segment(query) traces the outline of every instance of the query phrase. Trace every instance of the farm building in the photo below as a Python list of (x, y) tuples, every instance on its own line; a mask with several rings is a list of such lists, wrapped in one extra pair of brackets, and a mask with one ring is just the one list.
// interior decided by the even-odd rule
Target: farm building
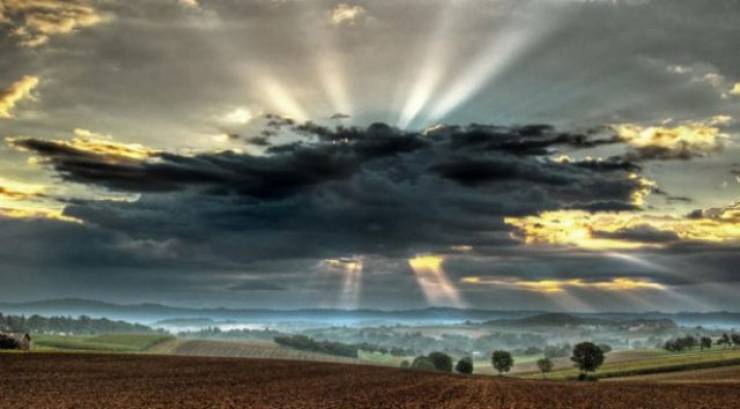
[(0, 333), (0, 349), (14, 349), (19, 350), (30, 351), (32, 345), (32, 341), (30, 335), (28, 334), (19, 335), (15, 334), (6, 334)]

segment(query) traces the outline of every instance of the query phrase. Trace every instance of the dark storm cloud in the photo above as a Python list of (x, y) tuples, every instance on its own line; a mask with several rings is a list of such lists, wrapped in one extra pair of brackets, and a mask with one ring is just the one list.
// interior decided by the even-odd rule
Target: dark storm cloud
[[(196, 242), (209, 249), (204, 253), (240, 262), (271, 257), (333, 257), (356, 254), (406, 255), (418, 251), (443, 250), (456, 245), (513, 245), (502, 217), (566, 208), (612, 210), (636, 209), (631, 196), (642, 187), (640, 181), (629, 176), (634, 167), (585, 164), (581, 162), (554, 162), (543, 154), (562, 145), (589, 144), (589, 139), (560, 132), (556, 138), (547, 137), (555, 131), (548, 127), (488, 127), (476, 126), (451, 128), (443, 133), (428, 134), (405, 132), (380, 123), (367, 127), (329, 128), (311, 124), (294, 125), (293, 130), (305, 137), (292, 144), (271, 146), (264, 156), (227, 152), (188, 155), (151, 151), (147, 157), (134, 159), (86, 150), (58, 141), (15, 139), (12, 144), (35, 153), (64, 180), (144, 195), (137, 202), (71, 201), (64, 213), (89, 223), (126, 234), (139, 240), (175, 238), (185, 243)], [(511, 149), (532, 139), (537, 139), (537, 149)], [(462, 145), (459, 140), (477, 141)]]
[(363, 171), (387, 165), (388, 178), (411, 179), (434, 173), (467, 186), (489, 183), (529, 182), (547, 189), (549, 185), (564, 191), (583, 189), (584, 198), (626, 200), (640, 186), (616, 171), (634, 171), (640, 168), (628, 162), (613, 160), (600, 162), (586, 161), (557, 163), (542, 158), (553, 148), (564, 145), (582, 146), (594, 143), (584, 136), (560, 133), (556, 138), (545, 138), (543, 130), (553, 131), (547, 126), (517, 127), (483, 127), (475, 125), (429, 136), (412, 132), (403, 132), (379, 122), (366, 128), (331, 128), (308, 123), (294, 127), (295, 131), (318, 138), (318, 142), (300, 142), (269, 147), (265, 157), (231, 152), (205, 153), (189, 156), (165, 152), (151, 152), (148, 158), (130, 158), (92, 151), (63, 142), (27, 138), (11, 140), (13, 146), (37, 153), (66, 181), (103, 186), (115, 190), (134, 192), (168, 192), (200, 188), (206, 194), (243, 196), (260, 199), (282, 198), (334, 181), (346, 180)]
[(596, 231), (592, 232), (594, 238), (598, 238), (622, 240), (633, 242), (648, 243), (658, 243), (678, 241), (680, 237), (675, 231), (661, 230), (649, 225), (638, 225), (629, 228), (625, 228), (610, 232)]
[(260, 280), (245, 280), (233, 285), (228, 288), (230, 291), (241, 292), (264, 291), (282, 291), (286, 290), (286, 288), (277, 284), (266, 281)]

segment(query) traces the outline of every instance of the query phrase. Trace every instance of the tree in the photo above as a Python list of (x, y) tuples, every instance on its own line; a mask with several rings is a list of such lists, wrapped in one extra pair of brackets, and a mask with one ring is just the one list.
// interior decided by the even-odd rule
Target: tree
[(724, 333), (717, 342), (717, 345), (731, 345), (731, 341), (729, 335), (726, 333)]
[(427, 357), (423, 356), (419, 356), (414, 359), (411, 365), (411, 368), (415, 369), (428, 370), (434, 370), (436, 369), (432, 361)]
[(505, 351), (494, 351), (491, 358), (493, 367), (499, 372), (499, 375), (501, 375), (505, 372), (509, 372), (514, 363), (513, 357), (509, 352)]
[(474, 368), (472, 359), (469, 357), (464, 357), (458, 361), (455, 368), (458, 373), (467, 374), (472, 374)]
[(612, 347), (610, 345), (603, 343), (598, 345), (599, 349), (601, 349), (604, 354), (606, 354), (612, 351)]
[(452, 358), (448, 355), (442, 352), (433, 352), (428, 355), (428, 359), (432, 362), (436, 370), (441, 371), (448, 372), (452, 372), (453, 367), (453, 363)]
[(409, 361), (405, 360), (403, 360), (400, 365), (400, 367), (405, 369), (410, 367), (410, 365)]
[(582, 373), (593, 372), (597, 370), (604, 362), (604, 352), (597, 346), (590, 342), (583, 342), (578, 344), (574, 347), (571, 359)]
[(685, 345), (687, 349), (691, 349), (697, 346), (698, 345), (698, 341), (695, 337), (691, 335), (687, 335), (687, 336), (683, 338), (684, 345)]
[(553, 368), (553, 364), (551, 360), (547, 358), (542, 358), (537, 361), (537, 366), (542, 373), (543, 378), (545, 378), (546, 373), (549, 373)]
[(734, 334), (734, 333), (730, 335), (730, 337), (733, 345), (734, 344), (736, 346), (740, 345), (740, 334)]
[(700, 346), (701, 350), (705, 349), (711, 349), (712, 345), (712, 339), (709, 337), (703, 336), (705, 337), (701, 337), (700, 342)]

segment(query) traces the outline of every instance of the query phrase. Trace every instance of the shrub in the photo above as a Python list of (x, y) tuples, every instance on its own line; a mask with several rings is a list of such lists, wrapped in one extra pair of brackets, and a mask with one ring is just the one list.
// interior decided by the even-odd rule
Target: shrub
[(581, 381), (587, 381), (594, 382), (598, 381), (598, 378), (594, 376), (588, 375), (584, 373), (582, 373), (578, 376), (578, 380)]
[(472, 374), (474, 368), (472, 359), (469, 357), (465, 357), (461, 359), (460, 359), (457, 364), (455, 368), (458, 373), (467, 374)]
[(401, 362), (400, 367), (404, 369), (411, 367), (409, 361), (405, 360)]
[(411, 368), (415, 369), (426, 370), (434, 370), (436, 369), (433, 363), (430, 359), (425, 356), (419, 356), (413, 360), (412, 365), (411, 363)]

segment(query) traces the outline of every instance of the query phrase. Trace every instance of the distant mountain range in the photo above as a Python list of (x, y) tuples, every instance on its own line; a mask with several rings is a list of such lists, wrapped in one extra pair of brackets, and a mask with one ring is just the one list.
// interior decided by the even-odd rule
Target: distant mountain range
[(563, 313), (545, 313), (522, 318), (512, 319), (504, 319), (487, 321), (485, 324), (493, 326), (506, 327), (565, 327), (588, 326), (611, 327), (619, 327), (625, 329), (642, 327), (643, 328), (662, 329), (664, 330), (677, 328), (677, 324), (671, 319), (665, 318), (638, 318), (624, 317), (620, 319), (612, 319), (596, 318), (592, 316), (584, 317)]
[[(217, 321), (230, 320), (242, 322), (313, 322), (340, 325), (359, 322), (397, 323), (426, 322), (458, 322), (469, 321), (482, 322), (500, 320), (553, 320), (552, 313), (547, 311), (505, 311), (440, 307), (391, 311), (367, 309), (350, 310), (332, 309), (297, 309), (293, 310), (206, 308), (183, 308), (151, 303), (137, 304), (118, 304), (82, 299), (56, 299), (17, 303), (0, 303), (0, 313), (9, 314), (69, 315), (73, 316), (84, 315), (152, 324), (157, 321), (171, 319), (208, 319)], [(709, 312), (705, 313), (689, 312), (667, 313), (659, 312), (625, 313), (572, 313), (559, 315), (561, 319), (582, 322), (590, 320), (611, 320), (616, 321), (668, 319), (682, 326), (707, 326), (740, 327), (740, 313), (730, 312)]]

